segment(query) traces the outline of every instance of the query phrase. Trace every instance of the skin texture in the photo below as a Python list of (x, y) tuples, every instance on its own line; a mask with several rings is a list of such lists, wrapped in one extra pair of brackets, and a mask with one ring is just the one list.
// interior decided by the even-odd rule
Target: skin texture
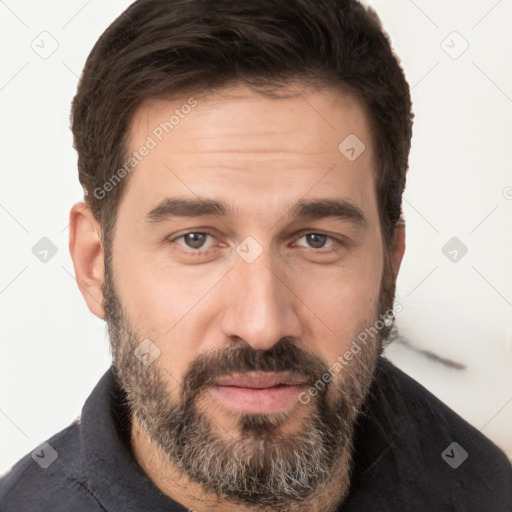
[[(304, 364), (316, 361), (327, 370), (348, 348), (353, 339), (392, 305), (391, 284), (395, 282), (405, 247), (403, 225), (396, 228), (392, 253), (384, 254), (375, 189), (376, 164), (368, 118), (360, 103), (350, 94), (329, 90), (302, 90), (300, 95), (277, 99), (265, 98), (242, 85), (196, 99), (198, 105), (140, 161), (129, 177), (121, 201), (107, 270), (100, 226), (84, 203), (77, 203), (71, 210), (70, 249), (79, 286), (92, 313), (107, 320), (120, 380), (128, 392), (134, 414), (131, 440), (133, 455), (155, 484), (170, 497), (195, 510), (257, 510), (250, 502), (237, 501), (236, 493), (217, 495), (176, 467), (158, 434), (172, 405), (178, 407), (194, 377), (190, 369), (211, 368), (205, 379), (222, 375), (221, 369), (246, 368), (239, 356), (244, 353), (251, 362), (255, 353), (272, 355), (286, 341), (299, 350)], [(242, 416), (214, 397), (201, 380), (194, 395), (193, 408), (220, 441), (239, 448), (244, 437), (255, 442), (243, 445), (245, 459), (258, 450), (257, 434), (280, 440), (284, 455), (288, 442), (310, 428), (322, 400), (347, 423), (343, 442), (327, 479), (295, 502), (288, 496), (283, 502), (267, 502), (268, 510), (326, 510), (340, 502), (348, 491), (352, 424), (368, 388), (381, 342), (377, 337), (334, 377), (323, 398), (314, 397), (308, 405), (294, 402), (279, 414), (262, 418), (242, 433)], [(214, 199), (225, 202), (231, 210), (227, 216), (172, 217), (158, 223), (147, 220), (147, 214), (167, 197)], [(131, 120), (129, 150), (140, 148), (154, 129), (190, 98), (145, 100)], [(316, 199), (342, 199), (357, 207), (364, 215), (364, 223), (336, 218), (289, 218), (289, 212), (297, 201)], [(160, 350), (158, 358), (148, 367), (133, 357), (133, 349), (146, 338)], [(352, 162), (337, 147), (349, 134), (355, 134), (367, 148)], [(211, 232), (200, 249), (190, 248), (180, 234)], [(323, 247), (314, 244), (308, 233), (329, 235)], [(320, 376), (303, 369), (311, 383)], [(233, 366), (225, 362), (228, 352), (235, 354)], [(258, 256), (249, 263), (240, 255)], [(152, 385), (158, 392), (147, 395)], [(199, 365), (201, 356), (207, 364)]]

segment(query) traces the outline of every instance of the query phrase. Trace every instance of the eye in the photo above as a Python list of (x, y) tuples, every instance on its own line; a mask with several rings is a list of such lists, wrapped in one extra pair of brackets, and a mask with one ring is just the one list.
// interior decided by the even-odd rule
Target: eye
[(209, 247), (204, 247), (205, 241), (209, 238), (213, 239), (214, 237), (208, 233), (202, 232), (190, 232), (179, 236), (171, 240), (177, 242), (182, 240), (184, 244), (179, 244), (190, 249), (204, 249)]
[[(335, 243), (335, 239), (327, 235), (322, 234), (318, 233), (309, 233), (302, 236), (299, 240), (306, 239), (306, 242), (311, 248), (318, 249), (327, 247), (331, 247)], [(326, 242), (330, 240), (332, 244), (325, 246)], [(305, 246), (304, 245), (296, 243), (298, 246)]]

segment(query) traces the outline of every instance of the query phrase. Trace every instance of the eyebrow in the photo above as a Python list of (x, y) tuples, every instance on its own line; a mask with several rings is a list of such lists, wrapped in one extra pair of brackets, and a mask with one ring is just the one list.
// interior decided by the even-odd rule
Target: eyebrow
[(159, 223), (176, 216), (187, 217), (192, 217), (212, 215), (223, 217), (227, 217), (230, 210), (224, 202), (210, 199), (199, 199), (179, 198), (166, 198), (162, 201), (146, 215), (146, 221), (152, 223)]
[[(232, 207), (228, 206), (225, 202), (211, 199), (176, 198), (166, 198), (162, 201), (146, 215), (146, 221), (152, 224), (160, 223), (174, 217), (195, 217), (211, 215), (222, 217), (226, 217), (237, 214)], [(344, 199), (336, 198), (332, 199), (324, 199), (302, 200), (295, 204), (285, 217), (292, 218), (300, 218), (315, 219), (331, 218), (350, 222), (359, 225), (365, 225), (368, 221), (367, 217), (359, 207)]]

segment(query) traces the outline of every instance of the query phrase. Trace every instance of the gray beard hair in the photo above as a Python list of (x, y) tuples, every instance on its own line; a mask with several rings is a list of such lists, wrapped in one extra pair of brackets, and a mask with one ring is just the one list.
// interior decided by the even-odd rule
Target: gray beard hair
[[(181, 385), (178, 401), (170, 397), (164, 374), (167, 370), (158, 366), (158, 359), (149, 366), (143, 365), (133, 353), (142, 339), (132, 328), (111, 282), (110, 272), (105, 274), (104, 301), (116, 377), (126, 395), (131, 414), (135, 417), (157, 447), (163, 460), (191, 481), (201, 485), (204, 491), (242, 506), (279, 511), (297, 510), (323, 492), (326, 485), (336, 477), (341, 501), (348, 495), (349, 487), (355, 422), (361, 410), (373, 379), (378, 356), (382, 348), (382, 339), (373, 339), (310, 401), (310, 413), (298, 434), (286, 436), (280, 435), (279, 428), (288, 418), (288, 414), (240, 414), (238, 422), (240, 434), (227, 439), (200, 409), (199, 402), (209, 377), (216, 376), (216, 364), (225, 364), (243, 352), (246, 361), (257, 359), (266, 363), (254, 368), (268, 371), (290, 369), (289, 360), (279, 359), (273, 351), (256, 351), (247, 345), (236, 345), (235, 349), (198, 356), (190, 365)], [(325, 362), (293, 346), (277, 344), (288, 350), (299, 350), (299, 357), (306, 358), (311, 367), (321, 371), (309, 376), (312, 385), (329, 369)]]

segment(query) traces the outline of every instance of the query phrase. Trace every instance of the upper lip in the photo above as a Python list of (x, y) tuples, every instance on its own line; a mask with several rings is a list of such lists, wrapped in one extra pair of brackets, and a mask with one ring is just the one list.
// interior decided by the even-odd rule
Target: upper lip
[(304, 379), (290, 374), (281, 374), (266, 372), (249, 372), (249, 373), (229, 375), (217, 378), (213, 383), (215, 385), (222, 386), (241, 387), (248, 388), (263, 389), (281, 385), (305, 385)]

